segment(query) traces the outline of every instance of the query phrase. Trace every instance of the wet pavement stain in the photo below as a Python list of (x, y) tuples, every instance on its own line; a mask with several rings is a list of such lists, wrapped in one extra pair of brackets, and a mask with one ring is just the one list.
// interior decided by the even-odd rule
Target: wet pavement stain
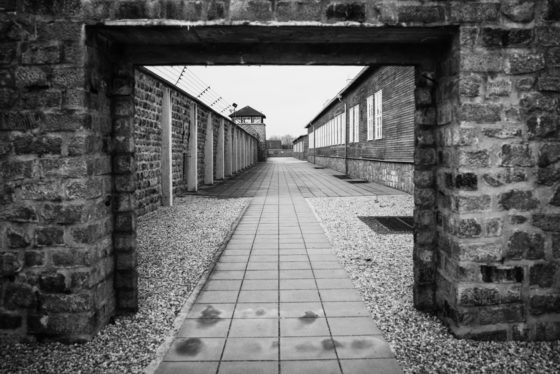
[(353, 340), (351, 343), (351, 348), (353, 349), (357, 349), (361, 350), (362, 349), (366, 349), (371, 347), (374, 345), (372, 341), (371, 340), (361, 339)]
[(256, 309), (258, 310), (254, 313), (258, 316), (262, 316), (266, 314), (266, 310), (261, 308), (260, 309)]
[(304, 342), (306, 343), (297, 344), (295, 347), (296, 351), (301, 352), (313, 352), (319, 350), (319, 348), (314, 345), (315, 344), (308, 342)]
[(189, 356), (195, 356), (199, 354), (203, 346), (203, 341), (199, 338), (189, 338), (177, 344), (175, 349), (177, 354)]
[(197, 320), (199, 325), (204, 326), (214, 325), (222, 319), (219, 315), (223, 312), (222, 311), (215, 308), (211, 305), (210, 305), (204, 309), (201, 313), (199, 318)]
[(298, 318), (301, 323), (306, 324), (311, 324), (315, 322), (318, 317), (319, 319), (319, 315), (311, 311), (306, 311), (303, 316), (299, 317)]
[(333, 350), (336, 348), (343, 347), (343, 344), (333, 339), (334, 340), (329, 339), (325, 339), (321, 342), (324, 350)]

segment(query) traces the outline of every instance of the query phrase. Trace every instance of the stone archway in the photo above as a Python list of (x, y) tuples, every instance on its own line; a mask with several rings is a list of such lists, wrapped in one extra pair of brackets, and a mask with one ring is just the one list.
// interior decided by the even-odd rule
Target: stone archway
[[(205, 2), (128, 0), (109, 2), (86, 1), (4, 2), (6, 35), (0, 60), (4, 68), (1, 128), (9, 136), (9, 145), (2, 145), (4, 211), (0, 214), (2, 238), (2, 284), (4, 299), (0, 311), (12, 334), (40, 334), (73, 339), (88, 338), (107, 322), (114, 311), (137, 310), (134, 194), (134, 146), (132, 135), (134, 64), (198, 64), (401, 64), (417, 66), (416, 92), (415, 219), (415, 305), (422, 309), (435, 311), (458, 336), (497, 339), (553, 339), (560, 336), (558, 235), (560, 227), (558, 153), (558, 78), (559, 14), (552, 0), (535, 7), (532, 3), (472, 1), (402, 5), (398, 1), (360, 2), (234, 0)], [(36, 312), (36, 291), (52, 294), (64, 308), (54, 312)], [(12, 102), (9, 97), (24, 97), (24, 102)], [(80, 303), (84, 295), (92, 302)], [(28, 106), (37, 101), (39, 110)]]
[[(188, 64), (214, 63), (219, 64), (237, 64), (241, 61), (247, 64), (391, 64), (414, 65), (416, 69), (416, 129), (415, 182), (416, 186), (415, 207), (416, 226), (414, 258), (415, 266), (415, 306), (428, 312), (437, 310), (435, 295), (436, 288), (437, 252), (436, 198), (438, 194), (436, 176), (441, 164), (437, 156), (444, 144), (437, 142), (437, 131), (456, 125), (457, 119), (450, 115), (437, 127), (438, 107), (451, 107), (457, 99), (453, 81), (455, 72), (448, 69), (457, 57), (452, 46), (457, 42), (455, 28), (443, 28), (435, 30), (417, 29), (413, 38), (409, 32), (394, 29), (393, 34), (385, 33), (381, 42), (379, 34), (371, 30), (331, 28), (326, 32), (338, 35), (339, 43), (323, 43), (325, 28), (309, 27), (280, 27), (272, 31), (262, 27), (248, 26), (224, 27), (220, 26), (194, 27), (187, 32), (180, 28), (168, 28), (127, 25), (116, 25), (92, 28), (90, 32), (111, 41), (121, 53), (110, 57), (115, 60), (116, 67), (113, 71), (113, 137), (118, 145), (121, 139), (129, 139), (132, 128), (121, 124), (131, 124), (132, 111), (124, 108), (133, 103), (133, 79), (134, 65), (179, 63)], [(123, 311), (134, 310), (135, 274), (135, 261), (128, 261), (133, 251), (134, 226), (118, 226), (124, 216), (129, 217), (125, 221), (134, 221), (134, 209), (124, 210), (117, 204), (115, 214), (115, 256), (122, 267), (116, 269), (117, 284), (116, 291), (117, 307)], [(116, 146), (112, 157), (115, 165), (123, 158), (134, 160), (134, 153)], [(133, 199), (131, 190), (119, 188), (120, 182), (114, 186), (116, 202)], [(123, 170), (115, 177), (115, 181), (132, 180), (125, 185), (133, 185), (134, 169), (127, 173)], [(251, 35), (264, 35), (256, 45), (252, 39), (241, 44), (237, 41)], [(158, 46), (162, 35), (166, 35), (166, 41), (179, 44)], [(129, 44), (130, 35), (145, 42), (141, 44)], [(391, 41), (400, 43), (396, 48), (386, 43)], [(199, 35), (208, 35), (206, 40)], [(119, 262), (121, 255), (126, 260)]]

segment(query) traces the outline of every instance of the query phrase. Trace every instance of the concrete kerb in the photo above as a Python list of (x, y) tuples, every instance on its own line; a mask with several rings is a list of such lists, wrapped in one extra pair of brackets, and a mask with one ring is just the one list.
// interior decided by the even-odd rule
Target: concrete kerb
[(214, 269), (218, 261), (234, 233), (242, 218), (246, 212), (250, 204), (250, 200), (248, 202), (236, 219), (231, 225), (230, 229), (224, 240), (216, 252), (214, 256), (212, 265), (202, 274), (196, 286), (181, 308), (174, 321), (171, 329), (166, 336), (164, 340), (156, 350), (155, 354), (156, 356), (144, 370), (144, 374), (154, 374), (161, 363), (165, 355), (170, 348), (177, 333), (193, 306), (196, 300)]

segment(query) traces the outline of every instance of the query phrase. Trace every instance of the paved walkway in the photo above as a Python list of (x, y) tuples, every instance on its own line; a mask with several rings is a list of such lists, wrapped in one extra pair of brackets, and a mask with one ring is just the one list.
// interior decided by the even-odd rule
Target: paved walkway
[[(396, 191), (371, 184), (370, 190), (333, 178), (332, 171), (315, 169), (309, 164), (288, 159), (272, 159), (268, 163), (259, 165), (243, 177), (244, 183), (234, 182), (233, 195), (254, 197), (204, 288), (198, 298), (156, 373), (232, 373), (303, 374), (308, 373), (381, 374), (402, 373), (381, 333), (374, 323), (342, 266), (332, 252), (330, 244), (319, 223), (305, 200), (305, 195), (318, 192), (332, 196), (372, 195), (371, 189), (377, 188), (385, 194)], [(226, 194), (224, 189), (216, 193)]]

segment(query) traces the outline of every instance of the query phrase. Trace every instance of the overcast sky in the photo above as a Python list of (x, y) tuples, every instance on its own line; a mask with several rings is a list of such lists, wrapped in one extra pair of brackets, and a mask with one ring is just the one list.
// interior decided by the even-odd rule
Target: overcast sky
[(328, 100), (332, 98), (361, 70), (362, 66), (211, 66), (207, 67), (199, 66), (189, 66), (188, 69), (211, 87), (216, 92), (229, 102), (238, 104), (238, 109), (248, 105), (266, 115), (267, 137), (289, 134), (296, 137), (305, 133), (305, 127), (320, 110)]

